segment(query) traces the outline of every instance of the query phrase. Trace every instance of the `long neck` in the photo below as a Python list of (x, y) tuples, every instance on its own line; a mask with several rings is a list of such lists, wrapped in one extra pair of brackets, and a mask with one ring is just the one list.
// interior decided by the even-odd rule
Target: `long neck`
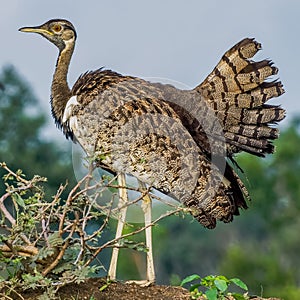
[(67, 102), (71, 96), (71, 92), (67, 82), (67, 76), (70, 62), (74, 49), (75, 43), (75, 39), (66, 44), (64, 49), (60, 50), (56, 65), (55, 73), (54, 73), (51, 90), (51, 106), (52, 114), (55, 120), (56, 124), (60, 127), (62, 126), (62, 119), (65, 107)]

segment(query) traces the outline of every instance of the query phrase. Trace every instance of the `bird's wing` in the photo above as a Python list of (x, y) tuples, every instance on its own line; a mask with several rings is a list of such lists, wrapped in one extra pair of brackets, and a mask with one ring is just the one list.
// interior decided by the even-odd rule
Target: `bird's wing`
[[(124, 172), (131, 175), (161, 191), (174, 197), (189, 207), (193, 216), (206, 227), (212, 228), (216, 225), (216, 220), (231, 221), (234, 214), (238, 214), (238, 208), (246, 206), (238, 177), (233, 172), (225, 161), (213, 161), (212, 155), (208, 156), (195, 141), (192, 135), (183, 123), (181, 118), (170, 104), (176, 98), (185, 96), (181, 92), (170, 86), (173, 91), (172, 95), (166, 93), (162, 88), (140, 79), (129, 77), (112, 78), (113, 82), (106, 82), (105, 86), (101, 81), (95, 84), (95, 75), (89, 76), (85, 82), (89, 88), (83, 89), (81, 84), (81, 88), (74, 93), (65, 112), (65, 121), (70, 127), (79, 142), (88, 154), (94, 158), (99, 165), (116, 172)], [(98, 74), (99, 79), (105, 75), (106, 80), (113, 74)], [(79, 80), (83, 81), (84, 77)]]

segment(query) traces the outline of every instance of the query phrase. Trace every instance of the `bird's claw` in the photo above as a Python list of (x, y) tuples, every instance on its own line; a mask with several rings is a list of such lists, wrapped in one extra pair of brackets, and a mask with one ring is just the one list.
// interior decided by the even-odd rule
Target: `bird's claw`
[(155, 282), (150, 280), (132, 280), (124, 282), (127, 284), (134, 284), (138, 285), (142, 287), (147, 287), (155, 284)]

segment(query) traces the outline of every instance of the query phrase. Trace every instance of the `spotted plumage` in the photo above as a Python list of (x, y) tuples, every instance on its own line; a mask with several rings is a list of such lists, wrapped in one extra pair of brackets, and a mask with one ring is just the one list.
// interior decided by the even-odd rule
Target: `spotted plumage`
[(242, 150), (258, 156), (273, 152), (272, 140), (278, 138), (278, 129), (273, 126), (284, 118), (286, 112), (280, 107), (268, 104), (267, 101), (284, 93), (281, 82), (277, 81), (266, 81), (269, 77), (277, 74), (278, 70), (269, 59), (254, 63), (251, 59), (262, 46), (254, 40), (246, 38), (227, 51), (214, 69), (200, 85), (191, 90), (179, 90), (173, 86), (150, 82), (131, 76), (124, 76), (113, 71), (101, 69), (81, 75), (71, 90), (68, 86), (67, 81), (68, 68), (74, 48), (76, 37), (74, 26), (66, 20), (51, 20), (41, 26), (20, 29), (29, 32), (37, 32), (51, 41), (60, 49), (52, 86), (52, 113), (58, 126), (63, 129), (66, 136), (79, 143), (90, 156), (94, 157), (98, 165), (115, 172), (125, 172), (177, 199), (190, 209), (191, 214), (205, 227), (214, 228), (217, 220), (228, 222), (239, 213), (239, 208), (247, 208), (246, 200), (250, 195), (227, 159), (234, 161), (234, 155)]

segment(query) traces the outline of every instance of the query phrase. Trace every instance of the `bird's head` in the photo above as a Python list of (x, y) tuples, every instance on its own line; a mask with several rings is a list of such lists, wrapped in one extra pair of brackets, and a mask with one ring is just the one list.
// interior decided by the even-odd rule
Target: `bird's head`
[(63, 19), (54, 19), (48, 21), (40, 26), (30, 27), (23, 27), (18, 30), (24, 32), (30, 32), (37, 33), (41, 35), (50, 41), (58, 47), (61, 52), (65, 47), (66, 47), (68, 43), (73, 43), (76, 39), (76, 32), (74, 27), (71, 22)]

